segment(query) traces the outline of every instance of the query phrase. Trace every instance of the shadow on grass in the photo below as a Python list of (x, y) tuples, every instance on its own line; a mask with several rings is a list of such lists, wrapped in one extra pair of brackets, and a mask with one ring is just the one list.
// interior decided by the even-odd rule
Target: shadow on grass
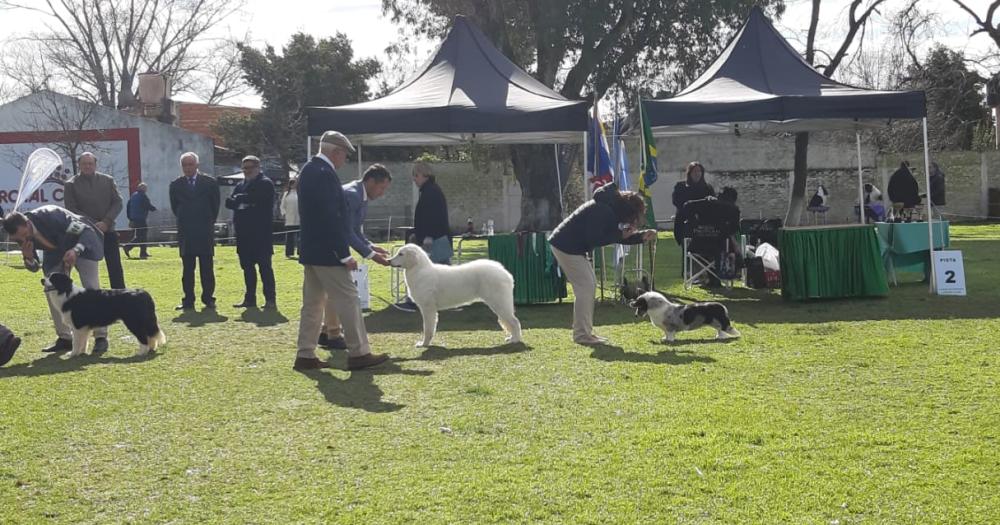
[[(496, 330), (500, 337), (502, 333), (496, 315), (481, 303), (465, 306), (461, 311), (453, 310), (440, 312), (437, 332), (462, 331)], [(521, 323), (522, 329), (572, 328), (573, 302), (558, 303), (520, 306), (516, 307), (516, 314)], [(372, 312), (365, 317), (367, 330), (371, 333), (409, 333), (420, 334), (422, 330), (422, 318), (419, 312), (413, 313), (398, 311), (392, 307)], [(595, 316), (595, 326), (616, 325), (632, 320), (632, 310), (608, 304), (599, 304)]]
[(145, 362), (155, 359), (160, 353), (152, 351), (142, 356), (135, 355), (124, 357), (95, 356), (90, 354), (70, 358), (64, 353), (54, 353), (27, 363), (23, 363), (11, 366), (0, 368), (0, 378), (19, 376), (41, 376), (82, 370), (91, 365), (118, 364), (131, 364)]
[[(624, 362), (678, 365), (684, 365), (698, 362), (703, 363), (712, 363), (717, 361), (711, 357), (688, 353), (679, 353), (671, 349), (662, 350), (655, 354), (639, 352), (626, 352), (622, 347), (602, 344), (591, 346), (592, 352), (590, 357), (607, 362)], [(691, 340), (691, 342), (682, 344), (704, 343), (704, 341)]]
[(279, 324), (287, 323), (290, 320), (282, 314), (278, 309), (266, 309), (262, 310), (257, 308), (248, 308), (241, 314), (240, 321), (252, 323), (259, 327), (266, 327), (275, 326)]
[(171, 320), (175, 323), (182, 323), (186, 324), (190, 327), (199, 327), (213, 323), (221, 323), (226, 322), (229, 318), (219, 314), (216, 309), (206, 308), (200, 311), (190, 310), (186, 310)]
[(425, 349), (419, 356), (414, 358), (401, 359), (398, 361), (436, 361), (458, 357), (483, 356), (508, 355), (530, 351), (531, 347), (523, 343), (508, 343), (496, 347), (470, 348), (455, 348), (451, 349), (440, 346), (431, 346)]
[[(299, 372), (316, 382), (316, 387), (329, 403), (347, 408), (355, 408), (375, 413), (395, 412), (406, 406), (382, 401), (383, 391), (374, 382), (374, 376), (379, 375), (396, 374), (418, 376), (429, 376), (434, 372), (421, 370), (405, 370), (398, 365), (396, 360), (391, 360), (375, 367), (351, 372), (347, 379), (341, 379), (324, 370), (311, 370)], [(337, 361), (343, 361), (342, 366), (346, 365), (346, 356)]]

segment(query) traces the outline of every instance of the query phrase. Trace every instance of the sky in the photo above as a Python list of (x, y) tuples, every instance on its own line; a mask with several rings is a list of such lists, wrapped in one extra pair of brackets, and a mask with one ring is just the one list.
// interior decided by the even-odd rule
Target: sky
[[(352, 42), (356, 57), (374, 57), (383, 60), (385, 48), (397, 40), (401, 29), (381, 13), (381, 0), (247, 0), (246, 8), (213, 31), (213, 38), (240, 37), (249, 30), (251, 41), (259, 48), (268, 43), (279, 49), (293, 33), (302, 31), (320, 38), (343, 32)], [(939, 41), (952, 48), (963, 49), (975, 54), (984, 52), (992, 46), (992, 41), (983, 34), (971, 39), (969, 35), (974, 27), (970, 16), (949, 0), (926, 1), (924, 5), (939, 12), (941, 23)], [(786, 0), (786, 13), (775, 25), (798, 49), (803, 47), (796, 42), (797, 36), (801, 41), (808, 23), (812, 0)], [(3, 23), (0, 27), (0, 41), (27, 31), (43, 29), (42, 20), (37, 15), (16, 11), (0, 13)], [(844, 20), (849, 0), (824, 0), (821, 9), (821, 20)], [(833, 48), (839, 40), (840, 25), (835, 26), (823, 24), (819, 35), (821, 47)], [(412, 70), (434, 49), (436, 43), (423, 41), (412, 60), (394, 67)], [(249, 95), (227, 101), (231, 105), (260, 106), (259, 97)], [(978, 13), (984, 13), (990, 0), (967, 0), (967, 4)], [(894, 11), (907, 0), (887, 0), (886, 12)], [(193, 100), (181, 94), (178, 99)], [(399, 71), (399, 75), (405, 76), (409, 71)]]

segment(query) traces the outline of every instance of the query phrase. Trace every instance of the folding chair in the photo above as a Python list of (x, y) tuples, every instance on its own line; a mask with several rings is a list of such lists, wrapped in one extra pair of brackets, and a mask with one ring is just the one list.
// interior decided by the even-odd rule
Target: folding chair
[[(717, 234), (712, 236), (704, 235), (695, 235), (695, 238), (704, 239), (716, 239), (723, 238), (722, 248), (716, 256), (710, 259), (701, 254), (690, 250), (692, 237), (685, 238), (683, 244), (683, 259), (684, 267), (683, 282), (685, 289), (689, 289), (703, 277), (713, 277), (731, 289), (735, 280), (744, 278), (742, 274), (745, 269), (742, 263), (746, 240), (745, 235), (739, 235), (735, 244), (729, 236)], [(719, 268), (719, 261), (724, 254), (731, 267), (727, 268)]]

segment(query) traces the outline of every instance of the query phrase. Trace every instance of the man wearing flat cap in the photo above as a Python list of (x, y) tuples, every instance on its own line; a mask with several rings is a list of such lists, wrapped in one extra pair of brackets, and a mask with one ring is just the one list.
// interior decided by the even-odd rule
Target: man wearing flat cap
[(387, 360), (388, 355), (371, 353), (357, 288), (350, 273), (358, 266), (349, 251), (350, 221), (341, 183), (336, 171), (346, 163), (348, 154), (356, 150), (347, 138), (337, 131), (327, 131), (320, 137), (319, 152), (302, 167), (298, 179), (300, 227), (300, 263), (304, 268), (303, 297), (297, 345), (297, 354), (293, 367), (296, 371), (329, 368), (328, 362), (319, 359), (315, 353), (328, 296), (340, 320), (348, 352), (347, 369), (354, 370), (375, 366)]

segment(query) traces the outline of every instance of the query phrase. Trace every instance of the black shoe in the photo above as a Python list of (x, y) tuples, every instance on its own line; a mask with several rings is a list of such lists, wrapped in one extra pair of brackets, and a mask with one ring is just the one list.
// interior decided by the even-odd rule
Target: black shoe
[(341, 336), (331, 338), (325, 333), (321, 333), (318, 340), (319, 345), (325, 348), (335, 350), (347, 350), (346, 340)]
[(132, 259), (131, 255), (130, 254), (130, 249), (123, 249), (124, 253), (128, 259)]
[(189, 303), (183, 303), (173, 308), (176, 310), (192, 310), (194, 309), (194, 305)]
[(245, 300), (243, 302), (236, 304), (233, 305), (234, 308), (256, 308), (257, 306), (255, 302), (249, 302)]
[(216, 309), (216, 302), (214, 299), (203, 303), (206, 309)]
[(268, 301), (266, 301), (263, 307), (263, 309), (268, 310), (276, 310), (277, 306), (276, 301), (272, 300)]
[(42, 352), (51, 353), (62, 352), (72, 350), (72, 341), (69, 339), (58, 338), (53, 345), (42, 349)]
[(92, 353), (95, 355), (99, 355), (104, 353), (109, 349), (109, 344), (107, 338), (102, 337), (96, 338)]
[(395, 304), (396, 308), (408, 312), (417, 312), (418, 308), (416, 304), (411, 300), (408, 297), (405, 301)]

